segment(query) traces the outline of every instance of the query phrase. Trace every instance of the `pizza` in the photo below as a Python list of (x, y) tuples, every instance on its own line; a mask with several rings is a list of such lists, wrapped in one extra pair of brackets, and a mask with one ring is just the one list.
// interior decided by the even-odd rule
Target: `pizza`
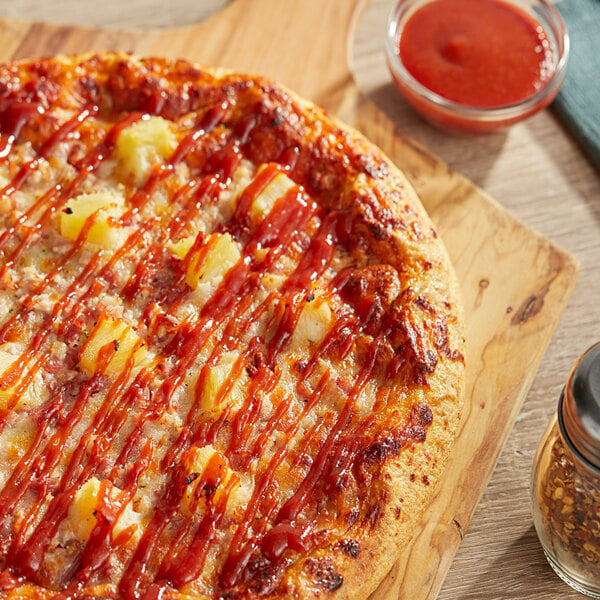
[(309, 102), (270, 80), (174, 61), (110, 53), (6, 63), (0, 69), (0, 592), (4, 598), (90, 598), (135, 599), (367, 597), (409, 542), (440, 478), (459, 425), (464, 379), (464, 327), (456, 278), (441, 240), (407, 180), (374, 145)]

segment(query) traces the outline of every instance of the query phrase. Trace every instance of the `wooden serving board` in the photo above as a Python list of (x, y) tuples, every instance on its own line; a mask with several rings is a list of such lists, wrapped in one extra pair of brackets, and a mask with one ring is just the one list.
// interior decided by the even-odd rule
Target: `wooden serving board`
[(132, 51), (138, 54), (185, 58), (200, 63), (265, 75), (276, 79), (359, 129), (380, 147), (404, 170), (420, 195), (449, 250), (461, 284), (467, 319), (467, 399), (461, 431), (445, 477), (412, 545), (401, 553), (396, 564), (374, 595), (372, 600), (432, 600), (437, 594), (520, 408), (574, 285), (578, 268), (574, 258), (513, 218), (476, 186), (398, 132), (388, 118), (360, 95), (348, 64), (348, 40), (368, 0), (235, 0), (208, 21), (177, 30), (141, 31), (92, 30), (27, 22), (0, 22), (0, 59), (31, 58), (52, 54), (110, 50)]

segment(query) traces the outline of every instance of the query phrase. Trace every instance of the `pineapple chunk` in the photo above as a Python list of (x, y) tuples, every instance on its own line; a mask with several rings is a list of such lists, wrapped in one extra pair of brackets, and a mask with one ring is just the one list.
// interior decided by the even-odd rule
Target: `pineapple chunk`
[[(91, 533), (97, 522), (95, 514), (104, 497), (108, 496), (108, 500), (114, 501), (118, 495), (120, 490), (107, 480), (102, 482), (94, 476), (80, 487), (68, 509), (67, 522), (75, 537), (80, 540), (85, 541), (90, 537)], [(124, 530), (136, 527), (131, 531), (136, 538), (141, 534), (141, 515), (132, 509), (131, 504), (127, 504), (120, 514), (113, 526), (112, 537), (114, 541)], [(108, 490), (103, 490), (101, 486), (107, 486)]]
[(94, 222), (87, 231), (86, 238), (88, 242), (98, 244), (106, 248), (118, 246), (122, 237), (121, 227), (114, 219), (122, 215), (124, 200), (122, 196), (112, 192), (99, 192), (101, 193), (81, 194), (69, 201), (65, 209), (60, 213), (60, 231), (63, 236), (72, 240), (77, 239), (88, 219), (93, 218)]
[[(281, 198), (291, 189), (296, 185), (284, 172), (280, 171), (275, 177), (255, 199), (250, 208), (250, 215), (256, 219), (262, 220), (272, 209), (277, 201)], [(265, 168), (264, 165), (259, 171)]]
[(293, 347), (298, 347), (307, 343), (311, 345), (317, 345), (321, 343), (327, 334), (331, 327), (333, 318), (331, 310), (327, 302), (319, 298), (315, 298), (311, 301), (305, 301), (303, 308), (292, 336), (291, 343)]
[(201, 404), (203, 409), (210, 413), (217, 415), (227, 406), (234, 408), (239, 408), (243, 402), (243, 389), (245, 382), (245, 371), (237, 378), (225, 396), (221, 398), (219, 396), (220, 389), (224, 386), (231, 376), (233, 368), (240, 357), (240, 353), (236, 351), (230, 351), (223, 354), (218, 364), (210, 368), (201, 397)]
[(227, 233), (223, 234), (215, 233), (210, 236), (206, 245), (194, 252), (189, 261), (186, 276), (186, 280), (188, 284), (192, 289), (196, 289), (200, 283), (210, 283), (211, 287), (215, 287), (219, 284), (226, 272), (234, 266), (241, 258), (241, 253), (235, 240)]
[(68, 520), (72, 530), (76, 538), (82, 540), (87, 540), (96, 524), (96, 518), (94, 514), (97, 510), (98, 498), (100, 491), (100, 482), (97, 478), (93, 477), (78, 490), (68, 510)]
[(135, 182), (139, 184), (147, 179), (156, 163), (162, 163), (171, 157), (177, 145), (177, 140), (169, 122), (161, 117), (153, 116), (145, 118), (122, 130), (118, 136), (115, 150), (121, 170), (125, 175), (133, 177)]
[[(212, 445), (202, 447), (192, 446), (186, 450), (182, 456), (182, 464), (185, 475), (186, 488), (182, 501), (184, 510), (189, 516), (205, 507), (209, 500), (216, 504), (222, 501), (226, 501), (230, 510), (246, 500), (249, 494), (239, 493), (240, 481), (239, 477), (232, 468), (226, 456), (216, 451)], [(207, 492), (203, 489), (198, 491), (197, 486), (202, 482), (206, 487)], [(228, 492), (227, 499), (223, 498), (226, 488)]]
[(168, 248), (178, 259), (183, 260), (189, 252), (194, 243), (195, 239), (193, 236), (188, 236), (168, 245)]
[[(149, 354), (142, 340), (129, 325), (122, 321), (108, 317), (103, 313), (82, 348), (80, 355), (80, 364), (82, 368), (88, 375), (92, 375), (103, 365), (105, 375), (116, 377), (124, 370), (129, 360), (133, 357), (133, 367), (139, 367), (148, 366), (151, 362)], [(106, 361), (105, 366), (102, 361)]]

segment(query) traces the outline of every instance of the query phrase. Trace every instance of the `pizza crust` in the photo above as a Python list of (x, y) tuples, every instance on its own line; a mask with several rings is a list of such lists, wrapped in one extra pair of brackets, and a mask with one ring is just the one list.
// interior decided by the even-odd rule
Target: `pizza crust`
[[(247, 306), (266, 306), (246, 331), (257, 334), (260, 353), (239, 343), (223, 354), (209, 345), (190, 366), (160, 418), (145, 420), (142, 438), (155, 448), (173, 443), (187, 487), (176, 522), (190, 518), (189, 540), (208, 507), (226, 503), (215, 538), (225, 547), (210, 547), (200, 577), (182, 573), (175, 558), (168, 562), (160, 542), (144, 567), (157, 581), (141, 575), (122, 584), (138, 559), (135, 549), (158, 512), (136, 492), (129, 509), (131, 527), (122, 524), (111, 568), (85, 583), (78, 593), (110, 598), (133, 598), (150, 585), (174, 598), (245, 597), (318, 597), (363, 598), (373, 591), (411, 539), (440, 478), (459, 425), (464, 386), (464, 325), (458, 285), (450, 260), (430, 220), (406, 178), (374, 145), (303, 98), (269, 80), (154, 58), (144, 59), (122, 54), (102, 54), (13, 63), (0, 68), (0, 112), (5, 150), (17, 166), (42, 155), (28, 183), (6, 204), (16, 218), (28, 205), (27, 194), (43, 194), (46, 179), (77, 177), (77, 168), (105, 134), (100, 121), (142, 123), (129, 146), (124, 138), (101, 159), (92, 184), (61, 208), (63, 214), (43, 251), (62, 252), (82, 241), (78, 260), (89, 261), (126, 243), (141, 224), (131, 217), (129, 203), (162, 219), (195, 172), (226, 172), (231, 155), (224, 152), (229, 134), (243, 160), (225, 183), (203, 181), (220, 209), (208, 209), (201, 219), (182, 203), (182, 218), (194, 220), (169, 229), (174, 238), (160, 242), (170, 251), (155, 250), (156, 278), (140, 291), (143, 272), (132, 259), (114, 281), (106, 279), (107, 296), (100, 316), (93, 306), (71, 338), (84, 341), (81, 365), (73, 365), (67, 377), (78, 390), (99, 374), (114, 379), (127, 368), (144, 382), (153, 368), (162, 371), (148, 388), (156, 395), (181, 356), (167, 357), (163, 341), (185, 323), (196, 323), (225, 286), (236, 284), (231, 273), (269, 259), (272, 241), (248, 251), (251, 236), (284, 197), (297, 208), (277, 220), (293, 241), (269, 268)], [(54, 576), (82, 555), (56, 550), (40, 571), (24, 570), (6, 555), (20, 522), (4, 516), (0, 586), (9, 598), (49, 598), (73, 582), (81, 571), (69, 566), (70, 582)], [(209, 425), (221, 424), (213, 443), (200, 446), (180, 439), (184, 419), (195, 410)], [(247, 460), (235, 450), (233, 425), (237, 411), (251, 410), (256, 423), (244, 444), (264, 449)], [(287, 445), (284, 461), (260, 496), (251, 501), (253, 490), (282, 444)], [(0, 292), (6, 309), (2, 323), (19, 307), (14, 274)], [(28, 419), (35, 413), (9, 393), (5, 400), (15, 419)], [(61, 549), (81, 527), (64, 521), (53, 540)], [(212, 499), (203, 500), (194, 481), (208, 482), (216, 468), (219, 474)], [(114, 502), (125, 502), (124, 490), (107, 482), (94, 486)], [(256, 401), (247, 400), (256, 373), (275, 386), (270, 395), (254, 389)], [(251, 550), (243, 564), (230, 553), (240, 527), (246, 532), (238, 548)], [(169, 475), (153, 469), (158, 498), (168, 496)], [(45, 145), (62, 125), (73, 130), (45, 156)], [(246, 185), (276, 190), (260, 195), (242, 212), (240, 207), (252, 196)], [(39, 298), (39, 314), (51, 311), (55, 297)], [(323, 389), (312, 412), (302, 409), (322, 383)], [(33, 442), (16, 445), (16, 469)], [(106, 341), (119, 338), (109, 361), (103, 363)], [(177, 309), (162, 311), (158, 328), (152, 312), (168, 302)], [(153, 176), (158, 182), (149, 196), (138, 193)], [(86, 224), (95, 212), (109, 216), (99, 224)], [(205, 386), (194, 398), (180, 390)], [(116, 435), (115, 448), (122, 450), (128, 439)], [(22, 116), (13, 109), (16, 101), (27, 104)], [(260, 515), (260, 524), (247, 523), (248, 514)], [(146, 135), (151, 141), (138, 151), (138, 140)], [(277, 285), (287, 285), (284, 305)], [(51, 394), (65, 382), (49, 382)], [(66, 326), (54, 343), (65, 343)], [(300, 268), (307, 256), (313, 271)], [(218, 258), (210, 259), (209, 249), (218, 248)], [(15, 505), (27, 514), (27, 500)], [(270, 428), (262, 439), (260, 426)]]

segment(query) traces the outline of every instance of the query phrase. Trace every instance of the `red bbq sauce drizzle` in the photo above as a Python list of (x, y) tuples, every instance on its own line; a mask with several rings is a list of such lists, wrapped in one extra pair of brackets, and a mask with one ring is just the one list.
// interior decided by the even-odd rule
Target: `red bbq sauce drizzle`
[[(207, 348), (212, 348), (200, 372), (195, 394), (200, 394), (211, 367), (218, 364), (224, 351), (239, 350), (241, 355), (215, 398), (221, 404), (243, 372), (252, 372), (242, 408), (226, 408), (217, 419), (207, 421), (198, 396), (187, 414), (180, 434), (168, 447), (159, 466), (169, 474), (147, 527), (142, 533), (118, 587), (127, 600), (160, 593), (167, 586), (178, 588), (199, 578), (223, 520), (235, 480), (223, 481), (214, 456), (198, 477), (196, 490), (219, 488), (219, 494), (193, 500), (205, 512), (196, 520), (183, 521), (176, 516), (187, 485), (178, 461), (187, 447), (214, 444), (229, 436), (227, 455), (237, 456), (245, 469), (264, 451), (276, 430), (285, 437), (254, 481), (254, 489), (218, 575), (223, 590), (239, 586), (252, 555), (258, 551), (273, 565), (292, 554), (309, 550), (317, 544), (311, 521), (301, 518), (313, 500), (353, 465), (361, 446), (359, 437), (344, 438), (353, 423), (355, 402), (375, 371), (380, 354), (380, 339), (374, 337), (340, 412), (315, 425), (302, 442), (307, 449), (318, 436), (324, 440), (299, 486), (285, 503), (264, 504), (264, 495), (287, 460), (298, 469), (290, 454), (290, 442), (299, 431), (301, 420), (322, 402), (332, 381), (328, 368), (309, 386), (320, 357), (346, 358), (368, 324), (369, 314), (342, 313), (307, 362), (297, 391), (306, 402), (295, 419), (286, 418), (295, 400), (291, 393), (278, 399), (268, 420), (261, 422), (262, 396), (276, 389), (282, 372), (278, 365), (295, 330), (310, 287), (326, 277), (337, 248), (346, 251), (352, 232), (347, 212), (325, 209), (297, 186), (286, 192), (260, 224), (254, 227), (248, 215), (253, 202), (282, 169), (294, 178), (301, 151), (292, 144), (280, 154), (280, 164), (268, 163), (241, 195), (231, 218), (216, 229), (230, 234), (243, 246), (241, 260), (231, 269), (196, 318), (182, 322), (163, 350), (174, 357), (170, 368), (144, 367), (133, 377), (133, 358), (113, 381), (103, 375), (115, 348), (108, 344), (100, 350), (96, 373), (79, 383), (78, 395), (73, 399), (59, 386), (36, 414), (37, 429), (33, 440), (0, 491), (0, 528), (11, 528), (11, 515), (28, 494), (34, 497), (21, 530), (9, 538), (0, 579), (0, 589), (10, 589), (17, 576), (38, 583), (46, 551), (64, 519), (79, 487), (95, 474), (107, 472), (109, 481), (121, 480), (122, 490), (113, 498), (104, 479), (98, 503), (96, 524), (76, 564), (70, 566), (61, 598), (75, 598), (87, 585), (106, 576), (111, 555), (124, 547), (134, 532), (130, 528), (113, 537), (114, 524), (128, 502), (135, 497), (140, 480), (158, 459), (156, 443), (144, 437), (143, 426), (166, 414), (195, 359)], [(0, 377), (5, 386), (17, 384), (12, 407), (49, 359), (47, 345), (52, 334), (63, 336), (89, 316), (94, 299), (111, 285), (111, 273), (121, 261), (137, 258), (121, 297), (132, 304), (142, 297), (143, 288), (158, 273), (164, 244), (182, 233), (186, 220), (195, 218), (230, 183), (259, 118), (244, 118), (187, 184), (171, 189), (172, 217), (156, 235), (153, 221), (140, 222), (139, 215), (156, 189), (173, 176), (177, 164), (184, 163), (204, 138), (229, 118), (230, 101), (217, 102), (180, 143), (169, 162), (153, 171), (147, 181), (129, 197), (131, 207), (120, 223), (136, 227), (124, 244), (107, 259), (104, 251), (94, 252), (72, 279), (49, 316), (32, 336), (26, 354)], [(14, 244), (0, 269), (2, 277), (15, 271), (23, 254), (34, 245), (57, 211), (62, 209), (111, 154), (121, 131), (145, 116), (136, 111), (116, 123), (78, 160), (74, 179), (57, 182), (0, 237), (0, 248)], [(7, 340), (36, 310), (36, 300), (81, 252), (94, 219), (88, 219), (79, 236), (40, 281), (22, 299), (19, 310), (0, 328), (0, 340)], [(41, 145), (36, 157), (22, 166), (2, 193), (9, 196), (26, 187), (29, 178), (61, 142), (76, 134), (83, 123), (99, 116), (99, 108), (87, 107), (65, 123)], [(0, 114), (1, 158), (9, 158), (28, 117), (41, 113), (40, 105), (34, 104)], [(252, 302), (264, 275), (276, 269), (284, 255), (295, 262), (282, 287), (256, 305)], [(240, 341), (273, 305), (275, 313), (282, 315), (268, 340), (255, 336), (241, 348)], [(164, 288), (151, 308), (167, 319), (186, 297)], [(72, 439), (96, 394), (105, 394), (103, 403), (77, 439)], [(152, 114), (163, 110), (166, 98), (158, 93), (145, 108)], [(114, 438), (125, 435), (126, 441), (116, 457), (110, 454)], [(154, 343), (150, 305), (142, 313), (150, 332), (147, 342)], [(182, 285), (186, 265), (183, 260), (173, 284)], [(135, 420), (128, 419), (131, 406), (140, 408)], [(65, 468), (57, 481), (52, 475), (62, 462)], [(195, 243), (204, 248), (201, 235)]]

